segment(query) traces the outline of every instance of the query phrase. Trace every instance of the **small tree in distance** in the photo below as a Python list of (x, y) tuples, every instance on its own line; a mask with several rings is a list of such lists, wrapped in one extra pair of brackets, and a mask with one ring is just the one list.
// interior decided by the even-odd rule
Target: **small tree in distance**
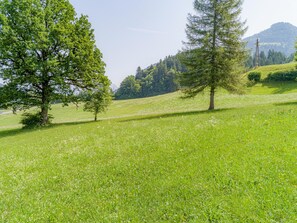
[(209, 110), (215, 109), (215, 103), (214, 99), (217, 88), (223, 88), (231, 92), (239, 91), (241, 83), (241, 78), (239, 75), (245, 62), (246, 56), (245, 43), (241, 40), (246, 30), (240, 19), (242, 0), (194, 0), (195, 15), (189, 15), (186, 30), (188, 41), (185, 45), (187, 49), (180, 56), (181, 61), (186, 65), (188, 71), (180, 75), (180, 82), (186, 97), (193, 97), (206, 89), (210, 89), (210, 101)]
[(84, 111), (91, 112), (94, 114), (94, 121), (97, 121), (98, 114), (106, 111), (108, 106), (110, 105), (112, 100), (111, 91), (108, 87), (102, 86), (103, 87), (99, 87), (94, 90), (90, 90), (83, 93), (82, 94), (82, 101), (84, 101), (85, 102), (84, 107)]

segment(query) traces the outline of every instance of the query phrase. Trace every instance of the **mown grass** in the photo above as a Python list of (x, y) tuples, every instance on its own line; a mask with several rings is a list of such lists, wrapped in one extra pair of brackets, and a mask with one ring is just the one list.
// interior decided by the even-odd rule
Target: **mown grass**
[(19, 116), (9, 115), (0, 116), (0, 160), (0, 218), (2, 222), (297, 222), (297, 102), (297, 94), (245, 95), (239, 96), (219, 93), (217, 97), (218, 111), (207, 112), (208, 94), (203, 95), (191, 100), (181, 100), (178, 92), (157, 97), (114, 102), (109, 111), (101, 116), (102, 122), (91, 122), (92, 115), (72, 106), (64, 108), (59, 105), (53, 106), (52, 112), (56, 118), (54, 127), (32, 130), (20, 130), (17, 126)]

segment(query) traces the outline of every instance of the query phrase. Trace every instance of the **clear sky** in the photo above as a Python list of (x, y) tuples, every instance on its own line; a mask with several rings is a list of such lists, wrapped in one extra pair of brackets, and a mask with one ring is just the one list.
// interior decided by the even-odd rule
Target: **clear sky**
[[(182, 41), (186, 40), (185, 33), (186, 20), (188, 13), (193, 12), (193, 0), (70, 0), (76, 9), (78, 14), (85, 14), (89, 16), (89, 19), (95, 31), (97, 45), (103, 53), (105, 63), (107, 64), (107, 74), (112, 82), (118, 86), (123, 79), (130, 74), (134, 74), (138, 66), (145, 68), (151, 64), (157, 62), (167, 56), (176, 54), (182, 47)], [(249, 36), (270, 27), (273, 23), (280, 22), (289, 22), (297, 26), (297, 0), (245, 0), (243, 7), (242, 19), (247, 20), (248, 30), (245, 36)]]

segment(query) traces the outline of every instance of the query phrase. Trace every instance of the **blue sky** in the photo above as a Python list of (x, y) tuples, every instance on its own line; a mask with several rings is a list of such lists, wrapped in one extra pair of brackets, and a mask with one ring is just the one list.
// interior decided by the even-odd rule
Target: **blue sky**
[[(106, 73), (112, 82), (118, 86), (125, 77), (131, 74), (135, 74), (136, 69), (139, 65), (143, 68), (162, 59), (168, 55), (175, 55), (182, 47), (182, 41), (186, 39), (185, 34), (185, 30), (187, 14), (193, 11), (193, 0), (70, 0), (76, 9), (78, 14), (85, 14), (89, 16), (89, 19), (95, 31), (97, 45), (103, 53), (105, 63), (107, 64)], [(297, 26), (297, 0), (245, 0), (243, 7), (243, 11), (242, 18), (247, 20), (247, 24), (249, 27), (246, 37), (268, 28), (274, 23), (279, 22), (289, 22)]]

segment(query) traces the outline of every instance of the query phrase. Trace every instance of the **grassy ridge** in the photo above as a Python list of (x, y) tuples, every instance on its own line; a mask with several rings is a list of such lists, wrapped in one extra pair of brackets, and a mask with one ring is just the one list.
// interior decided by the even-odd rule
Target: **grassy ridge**
[(295, 70), (297, 65), (297, 63), (293, 62), (292, 63), (282, 64), (274, 65), (262, 66), (257, 68), (251, 71), (256, 72), (260, 72), (261, 74), (262, 79), (266, 78), (267, 77), (269, 73), (273, 73), (277, 72), (288, 71)]
[[(293, 93), (297, 92), (297, 82), (261, 82), (263, 83), (258, 83), (255, 85), (247, 89), (247, 93), (250, 94), (256, 95), (275, 94)], [(272, 65), (259, 67), (245, 74), (246, 77), (250, 72), (257, 72), (261, 73), (261, 80), (265, 79), (268, 75), (273, 73), (280, 72), (291, 71), (296, 69), (297, 64), (295, 62), (293, 63), (284, 64), (276, 65)]]

